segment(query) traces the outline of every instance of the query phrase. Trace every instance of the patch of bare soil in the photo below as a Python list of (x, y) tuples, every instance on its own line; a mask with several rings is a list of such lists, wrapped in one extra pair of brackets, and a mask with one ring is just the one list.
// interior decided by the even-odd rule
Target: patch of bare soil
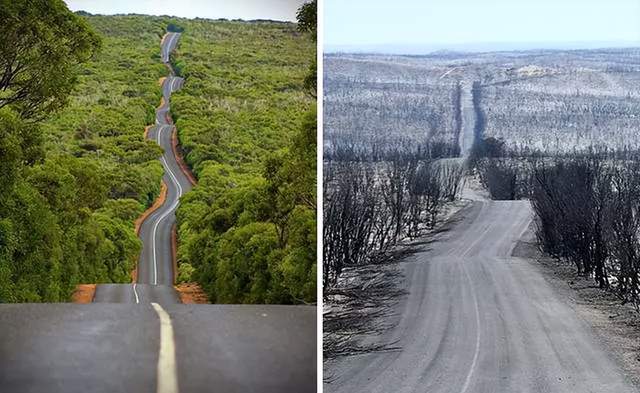
[(156, 210), (161, 207), (164, 203), (166, 199), (167, 193), (167, 186), (163, 179), (161, 186), (161, 190), (159, 195), (154, 202), (152, 206), (148, 208), (145, 212), (143, 212), (141, 216), (136, 219), (135, 223), (135, 231), (136, 235), (140, 235), (139, 234), (140, 227), (146, 218)]
[(88, 303), (92, 303), (95, 293), (96, 288), (96, 284), (78, 284), (72, 296), (72, 303), (84, 304)]
[(185, 304), (209, 304), (210, 302), (206, 294), (202, 289), (197, 283), (182, 283), (174, 286), (178, 292), (182, 303)]
[(566, 300), (567, 304), (575, 310), (580, 318), (587, 322), (593, 329), (604, 345), (618, 362), (626, 375), (636, 386), (640, 387), (640, 315), (631, 304), (622, 304), (621, 300), (612, 293), (598, 288), (593, 279), (577, 276), (575, 267), (571, 264), (552, 258), (542, 253), (539, 249), (534, 235), (533, 228), (529, 228), (514, 250), (513, 255), (517, 257), (525, 258), (538, 266), (547, 280)]
[(137, 263), (135, 263), (134, 268), (130, 273), (131, 281), (132, 283), (136, 283), (137, 281)]

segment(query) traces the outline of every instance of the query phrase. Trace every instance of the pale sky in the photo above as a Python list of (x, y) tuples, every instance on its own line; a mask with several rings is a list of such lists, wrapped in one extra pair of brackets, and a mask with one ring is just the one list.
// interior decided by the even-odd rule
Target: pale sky
[(635, 42), (640, 47), (640, 0), (348, 0), (324, 0), (324, 36), (325, 48), (340, 46), (403, 45), (407, 46), (419, 44), (449, 46), (478, 43), (506, 43), (617, 42)]
[(269, 19), (283, 21), (295, 21), (296, 10), (306, 0), (64, 0), (71, 11), (83, 10), (95, 14), (123, 14), (132, 13), (152, 15), (166, 15), (193, 18), (197, 17), (213, 19), (221, 18), (250, 20), (255, 19)]

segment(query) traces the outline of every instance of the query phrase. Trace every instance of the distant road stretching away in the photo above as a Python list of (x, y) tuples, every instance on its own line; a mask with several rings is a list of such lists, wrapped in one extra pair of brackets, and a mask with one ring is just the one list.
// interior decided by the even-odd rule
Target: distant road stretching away
[(464, 158), (468, 158), (476, 138), (475, 134), (476, 114), (473, 102), (471, 84), (468, 80), (461, 84), (461, 94), (460, 105), (462, 125), (459, 137), (460, 155)]
[(592, 392), (605, 393), (637, 393), (590, 329), (547, 283), (541, 273), (527, 260), (511, 256), (513, 248), (532, 220), (532, 212), (529, 201), (474, 201), (472, 205), (461, 212), (448, 230), (441, 233), (421, 251), (401, 261), (408, 295), (397, 305), (397, 314), (386, 318), (395, 326), (381, 338), (371, 340), (401, 347), (400, 351), (373, 353), (342, 358), (327, 367), (332, 382), (325, 385), (324, 392), (365, 393), (407, 392), (452, 393), (537, 393), (541, 392), (558, 393)]
[(165, 151), (160, 160), (165, 171), (164, 181), (167, 186), (167, 195), (165, 203), (145, 219), (140, 228), (139, 236), (143, 243), (143, 247), (138, 263), (137, 284), (105, 284), (97, 286), (93, 302), (154, 302), (162, 304), (169, 304), (179, 302), (179, 296), (173, 287), (174, 281), (174, 265), (171, 238), (172, 229), (176, 221), (175, 212), (181, 196), (191, 189), (191, 184), (180, 168), (172, 148), (172, 135), (174, 127), (169, 114), (171, 93), (180, 89), (184, 80), (176, 76), (170, 64), (170, 54), (175, 48), (181, 33), (167, 33), (161, 43), (161, 59), (170, 72), (162, 83), (163, 103), (156, 111), (155, 125), (149, 130), (148, 137), (158, 143)]

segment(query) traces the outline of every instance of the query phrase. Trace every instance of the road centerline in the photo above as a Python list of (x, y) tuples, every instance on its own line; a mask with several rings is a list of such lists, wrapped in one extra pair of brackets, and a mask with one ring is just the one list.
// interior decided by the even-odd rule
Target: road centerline
[(157, 393), (178, 393), (178, 384), (175, 351), (174, 331), (169, 314), (157, 303), (151, 303), (160, 320), (160, 342), (157, 369)]
[[(172, 181), (176, 185), (177, 191), (177, 195), (176, 199), (172, 204), (158, 219), (154, 224), (152, 234), (152, 249), (154, 273), (154, 285), (157, 285), (157, 266), (156, 245), (157, 229), (161, 221), (174, 211), (179, 202), (179, 198), (182, 196), (183, 190), (177, 178), (170, 168), (164, 156), (160, 157), (163, 166), (169, 175)], [(163, 125), (159, 127), (156, 139), (157, 144), (161, 146), (161, 134), (166, 125)]]
[(140, 303), (139, 296), (137, 292), (137, 291), (136, 287), (137, 283), (133, 283), (133, 290), (135, 297), (136, 303)]

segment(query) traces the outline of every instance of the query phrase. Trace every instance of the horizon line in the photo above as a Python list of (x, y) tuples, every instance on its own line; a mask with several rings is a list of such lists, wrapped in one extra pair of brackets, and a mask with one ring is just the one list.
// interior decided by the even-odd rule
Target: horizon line
[(389, 54), (403, 54), (407, 55), (428, 54), (439, 52), (475, 53), (488, 52), (503, 52), (549, 50), (557, 51), (580, 50), (625, 49), (640, 49), (640, 41), (618, 41), (605, 40), (601, 41), (511, 41), (477, 42), (441, 44), (435, 43), (414, 43), (406, 44), (396, 43), (374, 44), (323, 44), (323, 52), (327, 54), (350, 53)]
[(222, 17), (218, 18), (206, 17), (189, 17), (172, 15), (164, 14), (150, 14), (131, 12), (133, 13), (114, 13), (110, 14), (98, 13), (93, 13), (88, 11), (82, 10), (76, 10), (70, 12), (77, 13), (82, 13), (91, 16), (139, 16), (160, 17), (164, 17), (180, 19), (193, 20), (225, 21), (232, 21), (255, 22), (271, 22), (280, 23), (297, 24), (297, 21), (287, 20), (283, 20), (264, 18), (253, 19), (235, 18), (231, 19)]

